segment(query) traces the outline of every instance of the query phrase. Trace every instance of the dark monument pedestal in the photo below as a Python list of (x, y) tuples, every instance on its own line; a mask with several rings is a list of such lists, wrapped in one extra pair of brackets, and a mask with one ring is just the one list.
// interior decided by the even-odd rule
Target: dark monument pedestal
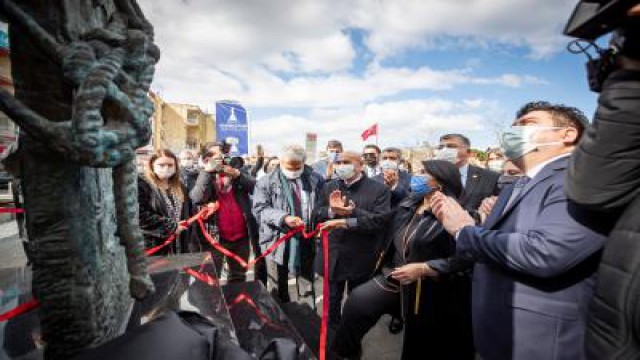
[[(122, 330), (129, 332), (172, 311), (190, 311), (201, 315), (215, 325), (221, 339), (239, 345), (248, 353), (257, 358), (277, 339), (287, 339), (295, 344), (298, 359), (316, 359), (287, 317), (267, 292), (261, 283), (254, 282), (220, 285), (211, 259), (205, 254), (185, 254), (171, 257), (152, 257), (149, 261), (149, 270), (156, 288), (155, 294), (140, 302), (135, 303), (130, 312), (128, 324), (122, 324)], [(37, 309), (4, 323), (0, 322), (0, 359), (42, 359), (42, 346)], [(30, 300), (31, 296), (31, 274), (29, 268), (0, 269), (0, 314)]]

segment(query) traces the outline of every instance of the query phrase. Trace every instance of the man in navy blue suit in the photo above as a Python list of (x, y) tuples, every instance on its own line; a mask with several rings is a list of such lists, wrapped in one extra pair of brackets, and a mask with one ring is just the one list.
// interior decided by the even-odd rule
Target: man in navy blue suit
[[(598, 217), (591, 218), (567, 199), (564, 189), (564, 179), (568, 161), (587, 124), (586, 117), (576, 109), (544, 102), (526, 104), (518, 113), (517, 119), (503, 137), (504, 153), (527, 175), (513, 185), (503, 191), (483, 226), (475, 226), (472, 218), (454, 200), (438, 194), (433, 202), (434, 211), (448, 232), (456, 237), (457, 257), (475, 261), (472, 297), (473, 326), (476, 349), (484, 360), (524, 359), (585, 359), (585, 333), (588, 304), (592, 297), (596, 271), (607, 230), (597, 229)], [(434, 276), (439, 269), (427, 265), (427, 272)]]

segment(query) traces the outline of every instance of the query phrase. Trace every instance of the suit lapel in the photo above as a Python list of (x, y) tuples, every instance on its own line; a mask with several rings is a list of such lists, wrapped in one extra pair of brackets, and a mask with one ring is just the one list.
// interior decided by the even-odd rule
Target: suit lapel
[(515, 186), (512, 184), (501, 191), (499, 196), (493, 209), (485, 221), (483, 227), (487, 229), (491, 229), (497, 222), (501, 218), (501, 214), (503, 214), (506, 206), (513, 192)]
[[(521, 192), (515, 200), (505, 209), (499, 213), (495, 223), (499, 222), (503, 218), (512, 211), (529, 192), (539, 184), (544, 181), (553, 176), (556, 171), (566, 169), (567, 164), (569, 157), (564, 157), (551, 163), (546, 166), (531, 180), (525, 185)], [(507, 199), (508, 202), (508, 196)]]

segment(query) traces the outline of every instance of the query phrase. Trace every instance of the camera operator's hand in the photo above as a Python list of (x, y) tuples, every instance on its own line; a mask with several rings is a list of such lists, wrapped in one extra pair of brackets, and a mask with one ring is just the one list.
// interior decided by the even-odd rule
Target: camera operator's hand
[(227, 175), (234, 179), (240, 176), (241, 174), (240, 170), (239, 170), (227, 165), (223, 165), (222, 168), (222, 172)]
[(640, 16), (640, 5), (636, 5), (629, 10), (627, 14), (629, 16)]

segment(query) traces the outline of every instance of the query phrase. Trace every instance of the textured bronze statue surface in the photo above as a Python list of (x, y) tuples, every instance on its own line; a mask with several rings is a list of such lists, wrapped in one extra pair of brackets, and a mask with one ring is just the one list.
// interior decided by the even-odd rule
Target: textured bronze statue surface
[(27, 256), (33, 267), (33, 292), (41, 304), (39, 311), (47, 359), (67, 359), (84, 348), (102, 343), (120, 334), (127, 320), (132, 298), (141, 299), (154, 289), (147, 272), (142, 237), (138, 224), (137, 175), (133, 160), (136, 148), (147, 144), (151, 134), (149, 121), (154, 108), (147, 95), (160, 51), (153, 43), (153, 28), (145, 18), (135, 0), (0, 0), (0, 13), (9, 23), (11, 55), (15, 97), (0, 89), (0, 109), (18, 124), (21, 130), (18, 144), (19, 174), (22, 180), (27, 221), (28, 246)]

